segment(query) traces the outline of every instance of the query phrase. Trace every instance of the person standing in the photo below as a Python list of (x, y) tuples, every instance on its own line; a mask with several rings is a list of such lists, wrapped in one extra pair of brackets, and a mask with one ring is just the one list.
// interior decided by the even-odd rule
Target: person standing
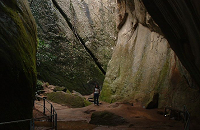
[(94, 94), (94, 104), (99, 106), (99, 101), (100, 89), (98, 85), (96, 84), (95, 83)]

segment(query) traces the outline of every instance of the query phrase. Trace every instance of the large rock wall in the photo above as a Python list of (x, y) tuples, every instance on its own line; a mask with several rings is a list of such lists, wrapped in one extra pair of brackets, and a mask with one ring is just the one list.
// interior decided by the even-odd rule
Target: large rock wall
[(171, 106), (178, 109), (182, 110), (184, 105), (186, 105), (193, 115), (196, 110), (197, 112), (200, 102), (200, 96), (198, 89), (195, 85), (188, 73), (182, 65), (174, 52), (170, 47), (167, 40), (166, 40), (158, 26), (152, 19), (141, 2), (137, 0), (131, 1), (122, 0), (118, 0), (118, 22), (117, 26), (119, 30), (118, 35), (117, 44), (114, 51), (111, 59), (108, 66), (101, 96), (102, 99), (109, 102), (113, 102), (118, 100), (135, 102), (136, 101), (140, 102), (146, 107), (160, 107)]
[[(0, 103), (1, 101), (0, 110), (1, 114), (0, 118), (0, 122), (6, 122), (19, 120), (30, 119), (32, 118), (32, 113), (34, 94), (34, 90), (36, 86), (36, 49), (37, 45), (36, 32), (36, 25), (28, 4), (26, 0), (18, 0), (6, 1), (0, 0), (0, 78), (1, 82), (0, 89), (1, 87), (0, 94)], [(29, 130), (30, 124), (27, 120), (27, 122), (7, 124), (0, 125), (0, 130)]]
[(114, 0), (107, 1), (107, 0), (96, 1), (90, 0), (51, 0), (53, 1), (45, 0), (35, 0), (30, 3), (32, 11), (37, 23), (39, 42), (39, 46), (37, 56), (37, 61), (38, 78), (45, 81), (55, 85), (64, 86), (70, 90), (75, 90), (81, 92), (82, 94), (91, 93), (93, 89), (91, 89), (91, 82), (98, 82), (99, 84), (103, 84), (104, 77), (105, 71), (106, 73), (107, 64), (111, 57), (112, 49), (115, 45), (116, 37), (115, 16), (114, 11), (115, 7)]
[(200, 89), (200, 79), (199, 81), (200, 73), (200, 57), (199, 59), (200, 51), (200, 45), (199, 43), (200, 39), (199, 34), (200, 36), (200, 28), (199, 24), (200, 20), (200, 1), (194, 0), (190, 0), (168, 1), (156, 0), (150, 1), (146, 0), (142, 0), (144, 4), (158, 25), (159, 25), (163, 32), (165, 36), (168, 40), (171, 47), (179, 58), (182, 63), (188, 71), (196, 83), (199, 87)]
[(112, 54), (112, 50), (115, 45), (117, 30), (116, 32), (115, 15), (115, 0), (101, 0), (97, 1), (91, 0), (72, 0), (68, 1), (62, 0), (57, 0), (59, 5), (63, 10), (65, 14), (69, 17), (70, 21), (77, 32), (84, 41), (85, 42), (87, 47), (88, 47), (98, 60), (104, 70), (106, 71), (107, 66), (108, 62), (110, 59)]

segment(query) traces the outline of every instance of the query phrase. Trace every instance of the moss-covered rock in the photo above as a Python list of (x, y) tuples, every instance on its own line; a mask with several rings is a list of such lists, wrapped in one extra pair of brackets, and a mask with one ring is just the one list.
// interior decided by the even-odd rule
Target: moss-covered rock
[(61, 91), (66, 92), (68, 90), (64, 87), (62, 87), (56, 86), (53, 90), (54, 92)]
[(47, 99), (53, 102), (64, 105), (74, 108), (76, 108), (85, 107), (88, 103), (85, 102), (84, 98), (80, 97), (76, 95), (74, 95), (67, 93), (61, 92), (57, 91), (59, 92), (55, 92), (49, 93), (47, 95)]
[[(1, 102), (0, 111), (1, 111), (0, 122), (6, 122), (18, 120), (31, 119), (32, 117), (32, 111), (34, 95), (34, 91), (36, 86), (36, 51), (37, 47), (36, 28), (35, 22), (30, 10), (28, 4), (26, 0), (12, 0), (10, 1), (0, 1), (0, 62), (0, 77), (1, 81), (0, 102)], [(0, 125), (0, 129), (13, 130), (13, 129), (22, 130), (29, 129), (30, 125), (29, 122), (24, 122), (22, 123), (14, 123), (7, 125)]]

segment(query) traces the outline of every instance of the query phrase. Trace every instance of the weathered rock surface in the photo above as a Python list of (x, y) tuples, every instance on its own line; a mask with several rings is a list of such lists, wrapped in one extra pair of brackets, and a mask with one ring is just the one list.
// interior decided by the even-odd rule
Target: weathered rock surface
[[(137, 0), (130, 1), (122, 0), (118, 0), (118, 22), (117, 26), (119, 30), (117, 44), (114, 51), (111, 59), (108, 65), (106, 75), (103, 86), (103, 90), (101, 94), (102, 99), (109, 102), (113, 102), (117, 100), (140, 101), (147, 107), (153, 103), (159, 107), (171, 106), (178, 109), (182, 109), (185, 104), (194, 116), (198, 110), (200, 102), (200, 96), (199, 90), (186, 70), (182, 65), (176, 55), (172, 50), (162, 32), (156, 23), (152, 19), (141, 2)], [(155, 93), (159, 94), (159, 99), (155, 103), (154, 98)]]
[(188, 0), (171, 1), (153, 0), (155, 1), (142, 0), (144, 4), (156, 22), (160, 27), (165, 36), (168, 40), (171, 47), (179, 58), (182, 64), (183, 64), (199, 87), (200, 89), (200, 79), (199, 81), (200, 73), (200, 45), (199, 43), (200, 39), (199, 34), (200, 36), (200, 28), (199, 24), (200, 20), (200, 1), (194, 0), (186, 1)]
[(116, 37), (115, 19), (114, 8), (115, 10), (114, 0), (107, 1), (107, 0), (98, 1), (88, 0), (55, 0), (51, 1), (45, 0), (35, 0), (31, 2), (30, 0), (31, 9), (36, 20), (38, 27), (39, 47), (37, 55), (37, 61), (38, 78), (45, 81), (49, 82), (51, 84), (67, 87), (70, 91), (75, 90), (81, 92), (82, 94), (91, 93), (92, 91), (91, 87), (91, 83), (95, 81), (99, 83), (99, 84), (103, 84), (104, 77), (105, 71), (106, 73), (107, 64), (111, 57), (112, 49), (115, 45)]
[[(200, 55), (199, 51), (200, 47), (200, 36), (199, 38), (200, 32), (200, 28), (199, 24), (200, 20), (200, 1), (195, 0), (187, 1), (188, 0), (171, 1), (153, 0), (155, 1), (142, 0), (148, 11), (159, 26), (167, 39), (168, 40), (171, 47), (174, 51), (183, 65), (187, 70), (190, 74), (192, 78), (192, 80), (187, 81), (187, 83), (191, 89), (192, 87), (194, 92), (190, 93), (186, 88), (185, 94), (183, 96), (183, 102), (186, 100), (191, 102), (185, 103), (187, 107), (190, 106), (190, 110), (194, 110), (192, 112), (193, 115), (200, 116), (200, 112), (195, 108), (199, 108), (200, 100), (199, 96), (200, 94), (200, 79), (199, 81), (200, 73)], [(177, 71), (176, 70), (172, 78), (173, 82), (171, 83), (174, 83), (174, 79), (177, 75)], [(179, 93), (175, 94), (176, 98), (179, 94), (181, 95), (180, 91)], [(184, 75), (182, 77), (186, 78)], [(181, 88), (182, 90), (185, 88)]]
[[(1, 101), (0, 110), (1, 114), (0, 118), (0, 122), (6, 122), (19, 120), (30, 119), (32, 118), (32, 113), (34, 94), (34, 90), (36, 86), (36, 48), (37, 44), (36, 31), (36, 25), (28, 4), (26, 0), (17, 0), (8, 1), (0, 0), (0, 61), (0, 77), (1, 83), (0, 81), (1, 86), (0, 95), (0, 103)], [(0, 125), (0, 130), (26, 130), (30, 129), (30, 124), (27, 120), (27, 122), (20, 123), (16, 123)]]

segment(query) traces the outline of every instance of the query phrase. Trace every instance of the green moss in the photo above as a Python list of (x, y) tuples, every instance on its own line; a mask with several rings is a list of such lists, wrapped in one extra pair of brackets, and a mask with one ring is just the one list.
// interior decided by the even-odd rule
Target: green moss
[(56, 92), (57, 91), (61, 91), (66, 92), (67, 89), (64, 87), (62, 87), (56, 86), (53, 91)]
[(154, 89), (156, 92), (160, 92), (161, 90), (159, 89), (163, 88), (164, 82), (165, 84), (166, 77), (169, 71), (169, 55), (167, 60), (166, 58), (166, 61), (161, 71), (160, 72), (158, 80), (156, 85)]
[[(35, 84), (36, 74), (36, 56), (35, 58), (36, 52), (36, 38), (31, 36), (31, 34), (29, 33), (34, 31), (29, 30), (30, 32), (27, 32), (27, 28), (25, 28), (23, 20), (28, 21), (30, 20), (26, 19), (22, 19), (19, 15), (23, 15), (24, 14), (20, 14), (15, 10), (10, 9), (12, 8), (5, 8), (5, 10), (7, 13), (12, 19), (14, 23), (18, 27), (17, 30), (18, 33), (16, 37), (14, 37), (11, 42), (14, 42), (15, 43), (12, 50), (12, 54), (13, 52), (15, 56), (15, 59), (12, 59), (16, 62), (18, 62), (18, 66), (22, 66), (18, 68), (23, 68), (24, 73), (28, 78), (29, 82)], [(8, 43), (9, 41), (10, 40), (12, 39), (6, 39)], [(34, 36), (35, 35), (36, 37), (36, 34), (32, 35)], [(25, 18), (24, 16), (23, 18)]]
[[(4, 111), (0, 118), (0, 122), (32, 118), (32, 112), (34, 93), (36, 86), (36, 48), (37, 44), (36, 35), (36, 29), (35, 25), (34, 20), (27, 5), (25, 1), (17, 1), (13, 0), (8, 2), (4, 1), (1, 2), (0, 7), (1, 16), (0, 21), (0, 42), (1, 46), (0, 51), (0, 62), (4, 64), (0, 66), (0, 72), (3, 76), (3, 78), (0, 74), (1, 82), (1, 89), (5, 96), (9, 91), (9, 96), (4, 97), (6, 98), (5, 103), (1, 100), (2, 106), (6, 106), (5, 108), (1, 108), (1, 111)], [(29, 123), (20, 124), (20, 123), (12, 129), (29, 129)], [(13, 102), (10, 105), (5, 105), (9, 102)]]
[(100, 99), (103, 101), (111, 103), (116, 101), (116, 100), (112, 98), (113, 94), (114, 94), (110, 87), (108, 83), (107, 84), (105, 80), (103, 87), (103, 89), (100, 96)]
[(92, 104), (92, 103), (84, 99), (84, 106), (88, 106)]
[(71, 92), (67, 89), (66, 93), (71, 94)]
[(140, 67), (133, 78), (134, 86), (134, 91), (138, 91), (140, 87), (142, 79), (142, 75), (143, 71), (142, 72), (143, 68), (142, 70), (143, 66), (141, 65)]

